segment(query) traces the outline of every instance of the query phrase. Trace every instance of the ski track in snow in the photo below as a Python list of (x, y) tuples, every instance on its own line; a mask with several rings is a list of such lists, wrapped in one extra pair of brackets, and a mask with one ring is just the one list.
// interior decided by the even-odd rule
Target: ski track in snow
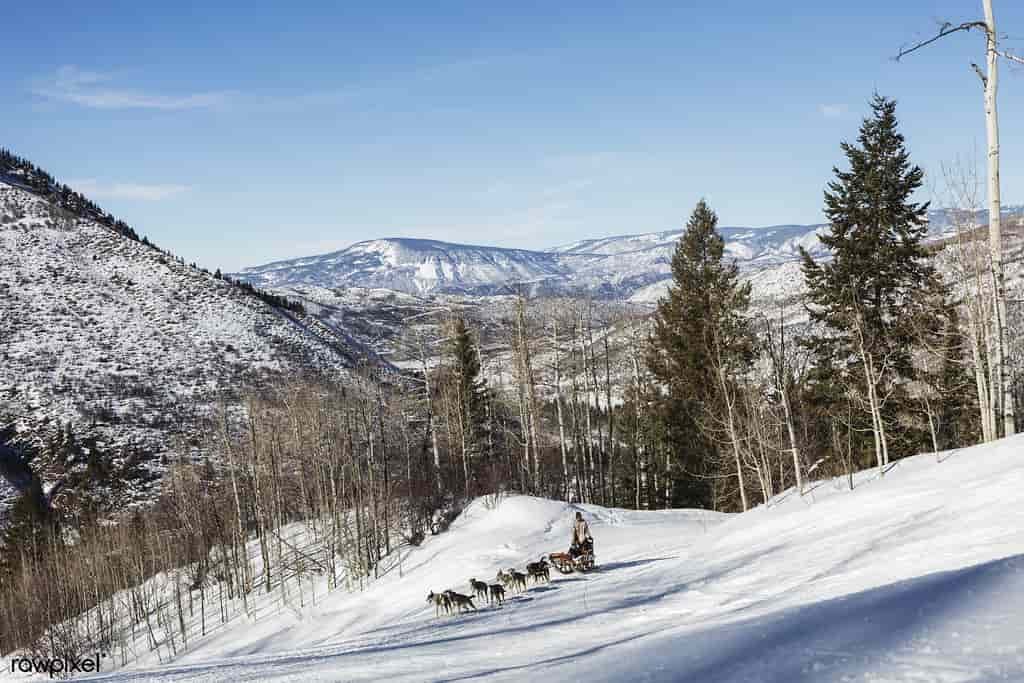
[(573, 506), (524, 496), (507, 497), (493, 511), (477, 500), (449, 530), (404, 555), (402, 577), (393, 571), (359, 593), (333, 592), (299, 618), (288, 613), (234, 626), (192, 645), (192, 650), (165, 667), (146, 659), (133, 668), (96, 676), (96, 680), (157, 681), (567, 680), (604, 681), (1024, 681), (1024, 435), (987, 445), (900, 461), (881, 479), (874, 470), (858, 474), (852, 493), (842, 480), (815, 482), (802, 498), (791, 491), (741, 516), (695, 511), (638, 512), (582, 506), (596, 540), (599, 570), (585, 575), (554, 575), (550, 585), (533, 587), (502, 606), (460, 616), (435, 618), (425, 593), (450, 587), (466, 592), (469, 576), (491, 581), (498, 568), (517, 566), (568, 545)]

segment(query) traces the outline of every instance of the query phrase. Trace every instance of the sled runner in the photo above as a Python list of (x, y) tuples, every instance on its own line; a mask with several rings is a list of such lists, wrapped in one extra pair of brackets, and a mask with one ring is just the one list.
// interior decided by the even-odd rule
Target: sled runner
[(595, 568), (595, 559), (592, 544), (582, 548), (580, 552), (574, 556), (572, 553), (551, 553), (548, 557), (549, 562), (562, 574), (569, 574), (575, 571), (585, 572)]

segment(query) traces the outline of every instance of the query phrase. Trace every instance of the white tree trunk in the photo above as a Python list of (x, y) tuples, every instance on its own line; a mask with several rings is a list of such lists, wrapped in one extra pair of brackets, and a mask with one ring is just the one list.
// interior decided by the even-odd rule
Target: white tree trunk
[(430, 434), (434, 468), (434, 478), (435, 492), (439, 493), (442, 489), (440, 457), (437, 436), (433, 421), (433, 399), (430, 384), (430, 372), (422, 339), (418, 339), (418, 349), (420, 357), (424, 382), (424, 389), (426, 401), (427, 421), (427, 429)]
[(884, 422), (882, 418), (880, 402), (877, 392), (877, 385), (880, 375), (875, 372), (873, 359), (866, 347), (864, 336), (863, 321), (858, 309), (855, 314), (855, 319), (858, 348), (864, 370), (869, 411), (872, 419), (872, 430), (876, 453), (876, 458), (880, 476), (884, 476), (884, 468), (888, 463), (887, 443), (884, 431)]
[(998, 88), (998, 38), (991, 0), (983, 0), (987, 39), (986, 49), (987, 75), (985, 82), (985, 108), (988, 156), (989, 235), (996, 300), (993, 335), (994, 339), (996, 374), (998, 382), (993, 388), (997, 392), (1002, 404), (1003, 432), (1006, 437), (1016, 432), (1013, 398), (1005, 367), (1005, 332), (1006, 316), (1005, 279), (1002, 261), (1001, 206), (999, 167), (999, 138), (997, 100)]
[(641, 384), (639, 361), (637, 348), (634, 344), (631, 356), (635, 389), (635, 408), (636, 430), (634, 434), (634, 449), (637, 455), (637, 465), (638, 471), (636, 481), (635, 504), (638, 509), (649, 509), (647, 461), (647, 456), (644, 451), (642, 425)]
[(558, 340), (558, 322), (553, 317), (552, 324), (552, 344), (554, 356), (554, 388), (562, 463), (564, 496), (567, 502), (571, 497), (571, 491), (568, 462), (568, 447), (565, 429), (561, 392), (560, 351)]
[(729, 437), (733, 452), (737, 478), (743, 511), (746, 512), (749, 508), (749, 504), (744, 481), (739, 438), (735, 422), (735, 398), (731, 395), (724, 368), (721, 364), (723, 362), (719, 359), (718, 373), (727, 415), (727, 425)]

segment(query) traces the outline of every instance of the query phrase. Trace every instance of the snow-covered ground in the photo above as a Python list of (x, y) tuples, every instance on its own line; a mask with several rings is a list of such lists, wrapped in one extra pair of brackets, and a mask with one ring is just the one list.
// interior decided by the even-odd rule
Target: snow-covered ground
[(469, 593), (468, 578), (491, 579), (499, 568), (518, 566), (567, 545), (572, 506), (523, 496), (507, 497), (495, 508), (478, 499), (449, 530), (403, 556), (402, 566), (358, 594), (334, 593), (300, 616), (289, 614), (235, 626), (208, 638), (166, 667), (127, 670), (98, 677), (142, 681), (330, 680), (763, 681), (969, 681), (1024, 680), (1024, 435), (987, 445), (899, 461), (880, 479), (875, 470), (858, 474), (852, 493), (844, 480), (816, 482), (802, 498), (790, 490), (768, 505), (737, 516), (695, 511), (637, 512), (582, 506), (597, 542), (599, 569), (586, 575), (554, 576), (550, 585), (533, 587), (501, 608), (486, 607), (463, 616), (437, 618), (425, 601), (426, 592), (450, 587)]

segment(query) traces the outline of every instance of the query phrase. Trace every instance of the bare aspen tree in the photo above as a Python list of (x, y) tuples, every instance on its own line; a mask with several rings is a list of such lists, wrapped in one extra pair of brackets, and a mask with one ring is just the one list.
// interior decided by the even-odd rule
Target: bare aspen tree
[(749, 503), (743, 473), (740, 436), (737, 423), (737, 393), (735, 384), (730, 372), (729, 364), (725, 357), (722, 347), (722, 343), (717, 330), (712, 330), (710, 343), (711, 357), (714, 373), (719, 386), (721, 402), (725, 410), (725, 425), (727, 432), (727, 439), (734, 459), (735, 473), (743, 511), (748, 511)]
[(633, 448), (635, 464), (635, 508), (640, 509), (649, 509), (648, 476), (648, 455), (645, 442), (644, 421), (645, 417), (644, 413), (647, 378), (642, 374), (641, 361), (643, 350), (640, 322), (635, 318), (630, 323), (629, 346), (629, 353), (632, 372), (634, 403), (634, 416), (635, 424), (633, 438)]
[(954, 238), (938, 256), (947, 262), (954, 295), (959, 300), (966, 328), (965, 335), (969, 344), (971, 364), (979, 410), (983, 442), (997, 439), (998, 401), (994, 400), (991, 381), (996, 368), (992, 362), (993, 354), (991, 329), (994, 312), (993, 280), (991, 276), (991, 250), (984, 247), (979, 239), (980, 226), (978, 219), (981, 209), (978, 180), (973, 163), (958, 160), (951, 164), (943, 164), (947, 210), (955, 232)]
[[(586, 331), (584, 353), (589, 355), (589, 369), (594, 402), (594, 412), (600, 417), (602, 411), (600, 398), (601, 394), (598, 378), (598, 371), (593, 334), (594, 310), (593, 300), (589, 296), (586, 300)], [(597, 487), (600, 492), (599, 500), (603, 504), (607, 504), (607, 497), (605, 469), (605, 459), (607, 452), (604, 429), (599, 418), (596, 423), (597, 433), (597, 448), (595, 461), (596, 467)]]
[(520, 411), (525, 421), (523, 430), (524, 446), (524, 457), (531, 489), (536, 491), (540, 477), (540, 461), (538, 427), (538, 405), (536, 389), (536, 379), (533, 366), (530, 334), (528, 327), (525, 295), (520, 294), (516, 300), (515, 323), (515, 352), (517, 359), (517, 380), (520, 386)]
[(885, 400), (884, 392), (881, 387), (889, 372), (889, 357), (877, 358), (869, 349), (870, 343), (867, 338), (863, 316), (856, 299), (851, 296), (850, 301), (853, 311), (851, 326), (857, 351), (865, 377), (865, 398), (872, 423), (872, 431), (879, 474), (884, 475), (886, 467), (889, 463), (888, 439), (884, 417), (882, 411)]
[(771, 321), (766, 316), (764, 320), (765, 334), (765, 348), (770, 362), (772, 382), (782, 408), (791, 452), (797, 489), (802, 497), (804, 490), (804, 486), (801, 462), (790, 395), (790, 384), (792, 380), (791, 351), (786, 345), (785, 306), (780, 305), (778, 325), (774, 329)]
[(1024, 64), (1020, 57), (1000, 50), (992, 0), (982, 0), (984, 19), (954, 25), (948, 22), (942, 25), (936, 35), (899, 51), (898, 59), (954, 33), (980, 30), (986, 38), (986, 67), (984, 71), (976, 64), (971, 64), (983, 87), (987, 142), (989, 245), (994, 286), (995, 307), (991, 333), (993, 352), (993, 402), (1000, 405), (1004, 437), (1016, 433), (1015, 406), (1006, 366), (1006, 319), (1007, 315), (1005, 275), (1003, 264), (1003, 251), (1000, 182), (1000, 154), (997, 98), (998, 94), (998, 69), (1000, 57)]
[(574, 448), (574, 474), (577, 486), (577, 498), (582, 502), (588, 502), (592, 500), (589, 488), (589, 480), (584, 474), (584, 470), (589, 453), (588, 442), (582, 434), (583, 424), (580, 415), (579, 387), (576, 357), (577, 349), (577, 327), (574, 314), (574, 321), (570, 328), (572, 336), (569, 342), (570, 364), (573, 369), (571, 373), (571, 411)]
[(571, 495), (568, 453), (570, 449), (566, 435), (563, 411), (561, 363), (561, 349), (558, 336), (559, 322), (558, 310), (553, 310), (550, 316), (552, 333), (551, 338), (553, 374), (553, 390), (559, 433), (559, 441), (561, 458), (563, 482), (563, 496), (567, 502), (571, 499)]
[(609, 504), (613, 507), (617, 506), (615, 480), (615, 469), (617, 448), (615, 438), (615, 409), (612, 402), (611, 354), (610, 339), (613, 327), (610, 322), (602, 335), (603, 340), (605, 380), (605, 403), (607, 411), (608, 428), (607, 451), (608, 464)]

